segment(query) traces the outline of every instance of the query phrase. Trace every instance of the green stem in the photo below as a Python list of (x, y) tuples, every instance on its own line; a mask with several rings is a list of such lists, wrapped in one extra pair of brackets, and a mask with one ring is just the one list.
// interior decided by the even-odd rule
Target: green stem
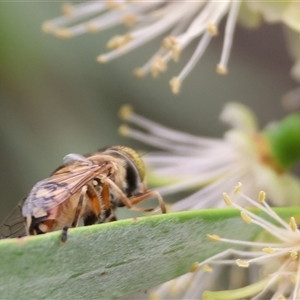
[(230, 300), (241, 299), (246, 298), (257, 294), (262, 291), (270, 279), (271, 278), (266, 278), (256, 283), (255, 283), (239, 289), (224, 291), (219, 291), (215, 292), (209, 291), (205, 291), (203, 294), (203, 300), (221, 300), (232, 299)]

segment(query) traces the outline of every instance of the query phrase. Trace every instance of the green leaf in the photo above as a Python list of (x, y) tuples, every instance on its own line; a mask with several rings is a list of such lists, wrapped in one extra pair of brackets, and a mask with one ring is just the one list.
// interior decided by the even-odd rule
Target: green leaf
[[(211, 209), (135, 218), (104, 224), (77, 228), (69, 230), (67, 242), (61, 243), (61, 232), (55, 232), (44, 235), (2, 240), (0, 242), (0, 294), (2, 299), (31, 299), (35, 298), (60, 299), (116, 299), (144, 290), (177, 277), (189, 271), (194, 262), (201, 261), (223, 250), (228, 246), (224, 243), (212, 242), (207, 238), (205, 234), (217, 234), (224, 237), (246, 240), (250, 240), (262, 230), (256, 224), (247, 225), (241, 220), (238, 209)], [(300, 216), (300, 208), (279, 208), (275, 210), (281, 217)]]
[(277, 123), (270, 126), (264, 130), (264, 132), (268, 139), (270, 144), (272, 154), (279, 165), (284, 169), (289, 169), (295, 165), (300, 159), (300, 113), (296, 113), (288, 116), (284, 119)]

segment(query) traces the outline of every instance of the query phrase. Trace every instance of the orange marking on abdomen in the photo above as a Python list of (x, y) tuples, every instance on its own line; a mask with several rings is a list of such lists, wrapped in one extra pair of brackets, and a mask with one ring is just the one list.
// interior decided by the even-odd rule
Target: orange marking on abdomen
[(101, 212), (101, 208), (98, 197), (97, 196), (93, 190), (88, 188), (87, 193), (88, 197), (90, 201), (91, 207), (94, 215), (99, 216)]
[(102, 196), (102, 198), (105, 210), (106, 211), (110, 210), (111, 205), (110, 198), (109, 185), (107, 183), (103, 183)]

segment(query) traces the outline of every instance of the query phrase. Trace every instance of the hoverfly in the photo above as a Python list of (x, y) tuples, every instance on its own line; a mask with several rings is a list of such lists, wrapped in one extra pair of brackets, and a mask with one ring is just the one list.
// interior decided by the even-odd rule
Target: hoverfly
[[(78, 154), (69, 154), (64, 159), (64, 165), (55, 170), (50, 177), (36, 183), (22, 205), (22, 217), (20, 211), (21, 203), (16, 209), (4, 222), (0, 227), (0, 238), (13, 237), (17, 236), (42, 234), (65, 228), (77, 227), (81, 219), (84, 225), (89, 225), (116, 220), (115, 208), (125, 206), (129, 209), (144, 212), (156, 211), (160, 207), (161, 213), (166, 213), (165, 204), (160, 194), (154, 190), (147, 190), (144, 178), (145, 174), (145, 168), (142, 159), (133, 149), (123, 146), (114, 146), (87, 156), (82, 156)], [(155, 195), (159, 202), (159, 207), (152, 208), (140, 208), (135, 205)], [(17, 227), (13, 229), (11, 222)]]

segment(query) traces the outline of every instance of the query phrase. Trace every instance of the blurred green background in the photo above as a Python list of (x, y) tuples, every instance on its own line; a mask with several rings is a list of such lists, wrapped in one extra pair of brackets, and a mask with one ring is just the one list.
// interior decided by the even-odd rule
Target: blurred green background
[(156, 50), (160, 43), (159, 39), (103, 66), (96, 62), (96, 56), (106, 51), (106, 42), (112, 36), (126, 30), (121, 27), (95, 34), (84, 35), (68, 40), (61, 40), (42, 32), (41, 25), (44, 21), (60, 15), (60, 2), (1, 2), (0, 7), (0, 127), (1, 181), (0, 220), (25, 196), (36, 182), (48, 176), (62, 161), (63, 156), (71, 152), (80, 153), (87, 153), (101, 147), (114, 144), (124, 144), (139, 148), (146, 149), (144, 145), (119, 136), (117, 130), (121, 122), (116, 115), (121, 105), (129, 102), (138, 113), (168, 126), (195, 134), (216, 137), (221, 137), (226, 127), (218, 121), (218, 116), (224, 104), (230, 101), (238, 101), (248, 105), (256, 112), (261, 126), (282, 117), (286, 114), (280, 103), (282, 95), (298, 85), (290, 77), (289, 73), (292, 62), (287, 53), (283, 31), (280, 25), (266, 25), (257, 30), (249, 30), (237, 26), (229, 66), (229, 74), (225, 76), (216, 75), (215, 68), (220, 59), (224, 26), (220, 30), (220, 34), (213, 41), (198, 65), (184, 82), (181, 93), (175, 97), (170, 91), (168, 81), (179, 72), (192, 54), (194, 47), (189, 48), (183, 52), (180, 62), (170, 64), (167, 72), (157, 79), (150, 78), (136, 79), (132, 74), (133, 69), (144, 64)]

